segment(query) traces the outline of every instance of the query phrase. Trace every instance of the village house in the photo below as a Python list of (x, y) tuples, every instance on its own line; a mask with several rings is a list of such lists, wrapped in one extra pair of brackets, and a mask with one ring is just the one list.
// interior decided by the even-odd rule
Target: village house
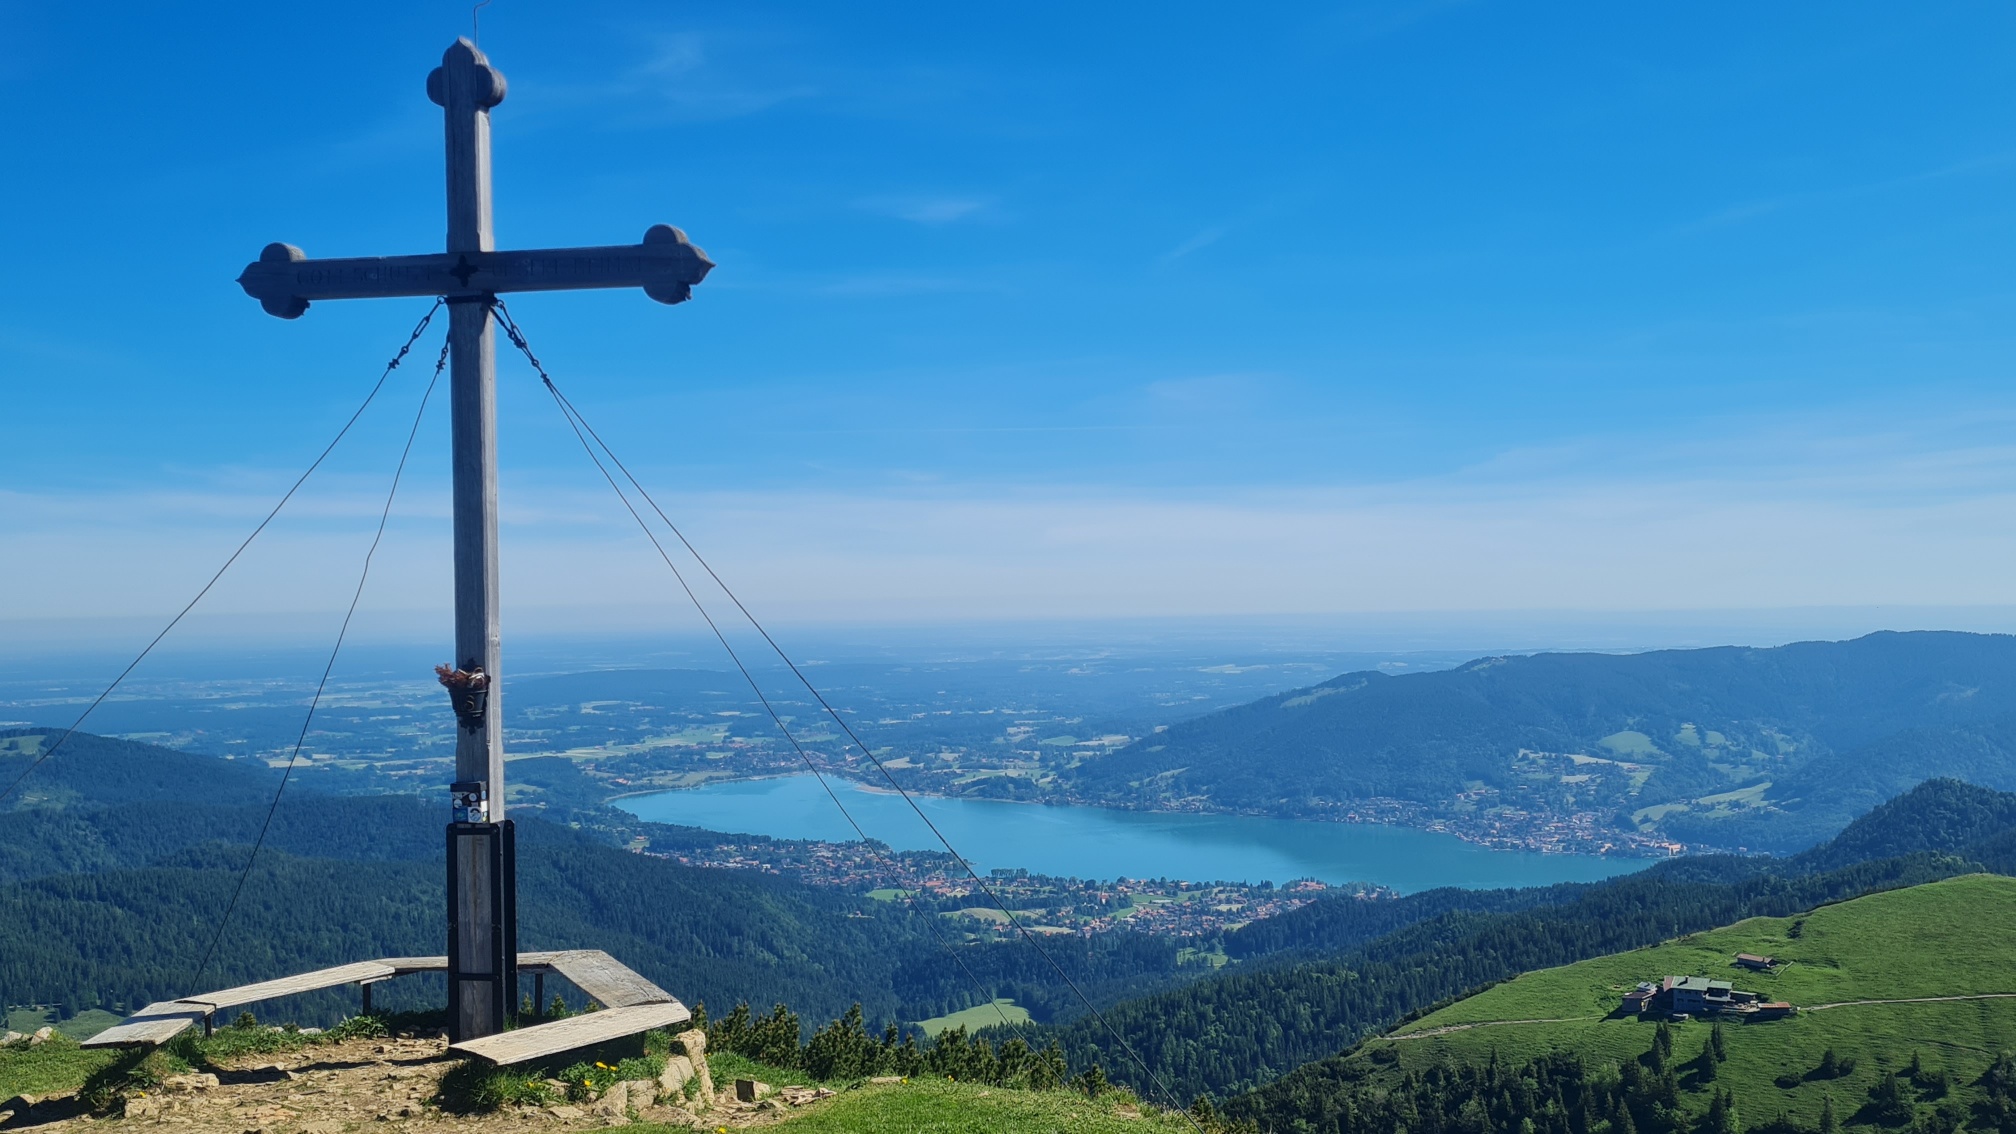
[(1667, 976), (1659, 982), (1642, 982), (1623, 996), (1620, 1010), (1626, 1014), (1688, 1016), (1733, 1013), (1748, 1015), (1769, 1012), (1756, 1018), (1789, 1014), (1792, 1006), (1779, 1002), (1760, 1004), (1758, 994), (1733, 988), (1730, 982), (1717, 980), (1704, 976)]
[(1754, 971), (1763, 971), (1768, 972), (1774, 970), (1778, 963), (1775, 957), (1746, 953), (1738, 953), (1735, 958), (1735, 965)]
[(1662, 991), (1665, 997), (1667, 1010), (1674, 1015), (1694, 1015), (1727, 1009), (1731, 1006), (1733, 989), (1729, 982), (1712, 980), (1706, 977), (1694, 976), (1677, 977), (1671, 976), (1664, 979)]

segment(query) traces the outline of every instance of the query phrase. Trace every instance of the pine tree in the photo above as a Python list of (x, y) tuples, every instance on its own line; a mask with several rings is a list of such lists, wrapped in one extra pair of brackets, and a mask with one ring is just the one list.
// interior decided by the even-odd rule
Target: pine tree
[(1722, 1024), (1718, 1021), (1712, 1027), (1709, 1039), (1709, 1047), (1716, 1062), (1726, 1061), (1727, 1055)]
[(1718, 1090), (1714, 1094), (1709, 1108), (1700, 1126), (1701, 1134), (1738, 1134), (1733, 1122), (1732, 1108), (1729, 1094)]
[(1886, 1125), (1899, 1125), (1910, 1120), (1913, 1113), (1912, 1101), (1895, 1073), (1889, 1073), (1878, 1081), (1868, 1092), (1876, 1120)]
[[(1823, 1096), (1823, 1106), (1818, 1129), (1818, 1134), (1839, 1134), (1840, 1126), (1833, 1105), (1831, 1091)], [(1828, 1054), (1832, 1055), (1831, 1048)]]
[(1073, 1086), (1090, 1097), (1095, 1098), (1108, 1089), (1110, 1085), (1102, 1066), (1095, 1062), (1077, 1077), (1073, 1081)]
[(779, 1003), (774, 1006), (771, 1015), (756, 1020), (751, 1028), (750, 1045), (751, 1049), (742, 1053), (772, 1066), (787, 1068), (799, 1066), (800, 1058), (800, 1043), (801, 1027), (798, 1017), (785, 1004)]
[(1663, 1059), (1671, 1057), (1673, 1048), (1673, 1039), (1671, 1030), (1666, 1022), (1662, 1021), (1657, 1026), (1654, 1038), (1654, 1044)]

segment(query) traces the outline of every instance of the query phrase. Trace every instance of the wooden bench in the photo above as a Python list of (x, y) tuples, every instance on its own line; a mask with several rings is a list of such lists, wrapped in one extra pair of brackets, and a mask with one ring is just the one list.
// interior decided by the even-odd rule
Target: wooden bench
[(448, 1049), (450, 1053), (481, 1058), (495, 1065), (507, 1065), (550, 1056), (689, 1021), (693, 1014), (682, 1004), (676, 1001), (615, 1007), (454, 1044)]
[[(537, 974), (552, 972), (566, 979), (603, 1006), (603, 1010), (455, 1044), (449, 1051), (481, 1058), (500, 1065), (525, 1061), (690, 1020), (691, 1011), (668, 993), (599, 949), (519, 953), (519, 971)], [(367, 998), (370, 985), (405, 974), (447, 971), (446, 956), (389, 958), (357, 963), (151, 1004), (88, 1040), (82, 1046), (97, 1048), (159, 1045), (218, 1012), (266, 1000), (353, 984), (363, 985)]]

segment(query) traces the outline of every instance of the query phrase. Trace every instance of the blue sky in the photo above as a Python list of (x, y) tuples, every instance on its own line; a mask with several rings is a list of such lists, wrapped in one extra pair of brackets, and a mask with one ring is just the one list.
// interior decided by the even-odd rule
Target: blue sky
[[(2016, 602), (2016, 401), (2009, 394), (2016, 242), (2016, 12), (1991, 4), (1621, 7), (1613, 5), (674, 5), (498, 1), (483, 10), (481, 44), (511, 83), (494, 119), (499, 242), (506, 246), (632, 242), (654, 222), (677, 223), (721, 265), (689, 305), (665, 309), (632, 292), (522, 297), (513, 306), (553, 373), (766, 611), (785, 619), (846, 621), (1323, 612), (2006, 606)], [(327, 302), (291, 324), (264, 316), (231, 279), (271, 239), (330, 256), (430, 251), (441, 241), (440, 121), (421, 80), (470, 19), (467, 4), (0, 6), (0, 119), (12, 159), (1, 185), (0, 364), (11, 424), (0, 452), (0, 522), (17, 540), (0, 568), (0, 620), (146, 614), (178, 606), (355, 404), (425, 302)], [(561, 625), (588, 607), (676, 620), (656, 567), (521, 366), (501, 370), (507, 602)], [(216, 601), (219, 612), (317, 611), (341, 604), (424, 374), (416, 367)], [(378, 611), (446, 611), (445, 415), (434, 413), (370, 600)]]

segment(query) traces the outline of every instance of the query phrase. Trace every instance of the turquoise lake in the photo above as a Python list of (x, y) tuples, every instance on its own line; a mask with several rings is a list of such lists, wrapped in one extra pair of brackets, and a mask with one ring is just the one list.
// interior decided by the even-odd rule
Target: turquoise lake
[[(1152, 813), (919, 796), (916, 801), (958, 850), (981, 870), (1016, 866), (1049, 875), (1107, 879), (1120, 877), (1280, 883), (1307, 876), (1333, 883), (1373, 881), (1407, 893), (1442, 886), (1493, 888), (1597, 880), (1643, 869), (1651, 860), (1493, 850), (1440, 833), (1373, 824), (1310, 822), (1200, 813)], [(857, 837), (813, 776), (730, 782), (618, 800), (618, 805), (645, 820), (781, 838), (848, 841)], [(833, 778), (830, 783), (867, 834), (902, 850), (941, 849), (929, 831), (900, 797)]]

